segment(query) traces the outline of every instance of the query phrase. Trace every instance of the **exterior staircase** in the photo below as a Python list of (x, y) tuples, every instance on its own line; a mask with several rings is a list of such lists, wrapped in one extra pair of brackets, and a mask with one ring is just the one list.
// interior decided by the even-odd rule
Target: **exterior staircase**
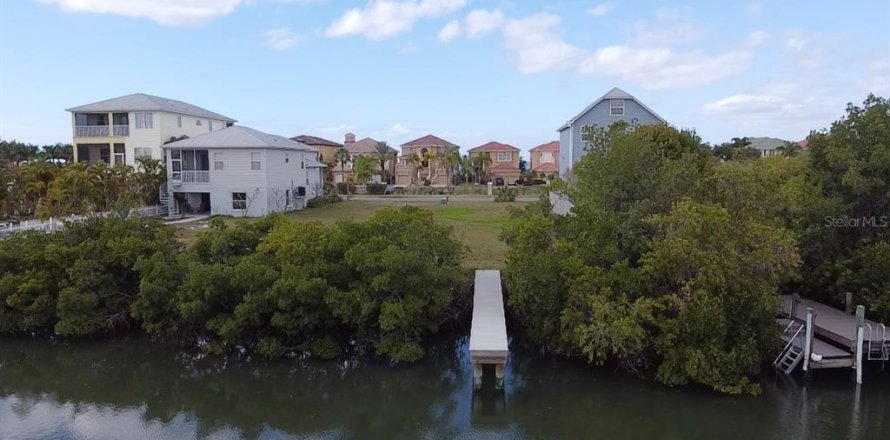
[(159, 201), (161, 205), (167, 207), (167, 213), (166, 218), (180, 218), (181, 216), (178, 204), (176, 200), (167, 190), (166, 185), (161, 185), (159, 188)]
[(867, 340), (866, 354), (868, 360), (886, 361), (890, 359), (890, 334), (884, 324), (878, 324), (875, 328), (869, 324), (865, 324), (865, 333)]
[(806, 325), (795, 321), (791, 321), (783, 332), (783, 340), (787, 341), (782, 351), (773, 363), (774, 367), (782, 371), (786, 374), (790, 374), (802, 360), (805, 354), (804, 345), (804, 338)]

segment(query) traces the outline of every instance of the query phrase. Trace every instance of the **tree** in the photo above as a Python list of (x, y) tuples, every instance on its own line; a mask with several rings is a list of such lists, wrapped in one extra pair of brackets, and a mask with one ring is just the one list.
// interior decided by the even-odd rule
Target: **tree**
[(783, 157), (793, 157), (799, 154), (801, 150), (800, 146), (797, 142), (785, 141), (782, 146), (777, 147), (777, 151), (779, 151)]
[(412, 185), (416, 183), (417, 180), (420, 180), (420, 170), (421, 160), (420, 156), (416, 153), (412, 153), (406, 158), (407, 162), (412, 168), (412, 182), (411, 180)]
[(374, 155), (380, 166), (380, 172), (381, 182), (388, 182), (388, 179), (386, 175), (386, 166), (387, 162), (391, 162), (396, 160), (396, 155), (394, 150), (385, 142), (378, 142), (375, 146)]
[(336, 152), (334, 159), (340, 166), (340, 171), (341, 181), (347, 186), (346, 191), (346, 197), (348, 201), (349, 196), (348, 183), (346, 178), (345, 169), (345, 165), (350, 162), (352, 158), (348, 150), (343, 147), (339, 147)]
[(439, 158), (435, 149), (427, 149), (422, 152), (421, 161), (426, 164), (427, 172), (427, 181), (432, 181), (434, 178), (433, 174), (436, 169), (436, 162)]
[(362, 155), (355, 155), (353, 158), (352, 174), (354, 179), (361, 184), (366, 184), (372, 175), (373, 161), (375, 160), (368, 156)]
[(455, 171), (462, 161), (457, 146), (447, 146), (441, 159), (446, 169), (448, 177), (446, 184), (447, 186), (451, 184), (455, 174)]
[(739, 137), (733, 137), (730, 142), (726, 142), (714, 147), (712, 151), (715, 157), (723, 161), (738, 160), (745, 160), (756, 159), (760, 157), (760, 153), (756, 149), (749, 147), (750, 143), (747, 137), (737, 138)]
[(529, 166), (528, 162), (524, 157), (520, 157), (519, 160), (519, 169), (521, 174), (523, 174), (527, 172), (529, 168)]

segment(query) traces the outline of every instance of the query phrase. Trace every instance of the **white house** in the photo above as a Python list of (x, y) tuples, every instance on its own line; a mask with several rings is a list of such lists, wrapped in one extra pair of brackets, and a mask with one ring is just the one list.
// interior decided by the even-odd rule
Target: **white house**
[(260, 216), (275, 212), (303, 209), (308, 200), (323, 193), (323, 165), (317, 161), (317, 151), (306, 145), (280, 136), (268, 134), (244, 126), (233, 126), (164, 145), (168, 179), (167, 186), (170, 214), (184, 212), (217, 214), (239, 216)]
[(236, 120), (185, 102), (139, 93), (66, 109), (72, 113), (73, 152), (75, 161), (94, 162), (101, 160), (111, 164), (135, 165), (137, 156), (149, 156), (156, 159), (162, 159), (161, 145), (173, 138), (185, 136), (191, 137), (222, 129), (233, 124)]

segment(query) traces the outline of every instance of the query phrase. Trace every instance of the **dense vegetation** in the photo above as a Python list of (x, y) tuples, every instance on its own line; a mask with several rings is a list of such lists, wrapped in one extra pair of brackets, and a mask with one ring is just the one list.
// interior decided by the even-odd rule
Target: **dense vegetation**
[(343, 351), (372, 352), (397, 361), (413, 361), (423, 356), (422, 340), (456, 317), (465, 301), (466, 278), (459, 268), (462, 249), (450, 236), (450, 228), (435, 223), (430, 212), (407, 206), (399, 210), (383, 209), (366, 222), (325, 226), (320, 223), (299, 223), (278, 215), (229, 226), (220, 219), (186, 251), (177, 247), (170, 228), (153, 221), (112, 217), (74, 224), (53, 235), (24, 232), (0, 243), (0, 333), (51, 331), (63, 336), (94, 336), (140, 327), (154, 336), (195, 340), (214, 353), (241, 348), (272, 358), (295, 352), (333, 358)]
[(634, 127), (612, 126), (575, 168), (576, 183), (567, 191), (575, 204), (572, 216), (552, 216), (546, 201), (527, 208), (503, 234), (509, 245), (506, 275), (509, 310), (535, 343), (552, 351), (598, 363), (611, 361), (640, 374), (653, 374), (665, 384), (699, 383), (727, 393), (757, 392), (753, 377), (778, 348), (775, 318), (778, 294), (796, 291), (830, 303), (837, 303), (848, 290), (880, 317), (890, 318), (890, 227), (829, 228), (826, 222), (837, 217), (887, 219), (890, 196), (890, 102), (870, 96), (863, 107), (849, 106), (846, 116), (827, 131), (810, 135), (810, 154), (755, 160), (744, 154), (731, 155), (723, 162), (692, 133), (663, 126)]
[(71, 162), (70, 145), (45, 146), (40, 149), (33, 145), (13, 142), (0, 141), (0, 181), (6, 184), (0, 186), (0, 219), (37, 217), (46, 218), (132, 208), (144, 205), (157, 203), (159, 186), (166, 180), (164, 166), (160, 161), (146, 157), (137, 158), (137, 167), (121, 165), (112, 166), (102, 162), (88, 164)]

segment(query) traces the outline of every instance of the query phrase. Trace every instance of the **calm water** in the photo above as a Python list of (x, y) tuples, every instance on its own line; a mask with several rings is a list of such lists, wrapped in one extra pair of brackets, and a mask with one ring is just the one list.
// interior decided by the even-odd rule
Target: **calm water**
[(465, 345), (438, 348), (428, 361), (418, 365), (394, 367), (377, 363), (309, 362), (295, 361), (251, 364), (219, 358), (198, 359), (180, 354), (174, 347), (138, 340), (66, 345), (34, 341), (0, 340), (0, 439), (292, 439), (466, 439), (890, 439), (890, 372), (870, 371), (858, 394), (847, 370), (806, 381), (767, 377), (761, 397), (728, 397), (690, 388), (672, 389), (583, 364), (514, 354), (507, 371), (507, 388), (505, 394), (473, 395)]

